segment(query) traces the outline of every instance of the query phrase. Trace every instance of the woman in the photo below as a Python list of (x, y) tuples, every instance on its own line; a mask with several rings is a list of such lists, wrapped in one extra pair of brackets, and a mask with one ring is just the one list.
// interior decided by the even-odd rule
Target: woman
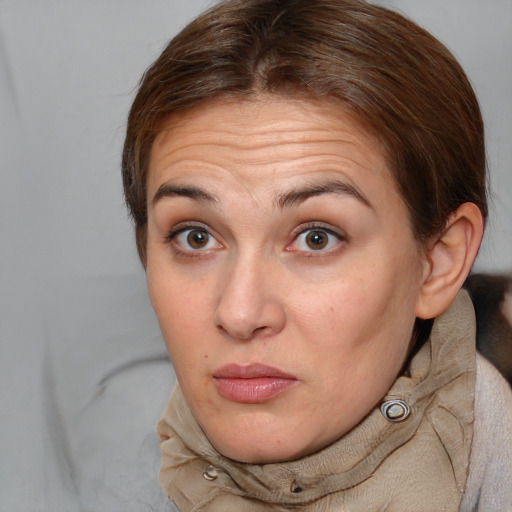
[(512, 398), (506, 384), (491, 366), (475, 356), (474, 312), (468, 296), (460, 290), (480, 246), (487, 211), (483, 126), (478, 104), (467, 78), (451, 54), (427, 32), (392, 11), (355, 0), (226, 0), (200, 16), (175, 37), (145, 75), (129, 115), (123, 162), (124, 194), (135, 222), (138, 251), (147, 273), (148, 290), (179, 380), (159, 425), (162, 442), (161, 485), (180, 510), (508, 510), (512, 502), (511, 450)]

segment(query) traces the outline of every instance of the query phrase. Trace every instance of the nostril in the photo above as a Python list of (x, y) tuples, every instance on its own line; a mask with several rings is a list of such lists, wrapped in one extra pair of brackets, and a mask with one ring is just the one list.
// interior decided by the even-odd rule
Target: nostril
[(225, 322), (215, 322), (216, 327), (220, 331), (222, 335), (227, 336), (243, 341), (249, 341), (258, 338), (264, 338), (271, 335), (277, 331), (270, 326), (264, 325), (254, 327), (254, 325), (247, 322), (238, 322), (240, 323), (233, 322), (229, 323)]
[(244, 328), (241, 326), (236, 327), (234, 326), (230, 326), (227, 328), (221, 324), (216, 324), (217, 329), (223, 334), (242, 341), (249, 341), (254, 338), (259, 337), (268, 329), (264, 326), (255, 328), (256, 329)]

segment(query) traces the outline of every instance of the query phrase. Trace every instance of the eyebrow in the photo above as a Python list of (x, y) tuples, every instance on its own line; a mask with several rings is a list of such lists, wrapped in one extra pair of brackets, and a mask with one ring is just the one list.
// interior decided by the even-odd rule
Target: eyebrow
[[(369, 208), (373, 209), (372, 205), (366, 197), (354, 186), (346, 182), (338, 180), (335, 180), (322, 183), (312, 183), (300, 188), (279, 194), (276, 203), (280, 209), (289, 208), (301, 203), (312, 197), (328, 194), (334, 194), (347, 195), (355, 198)], [(166, 197), (186, 197), (197, 200), (213, 203), (218, 202), (218, 199), (203, 189), (195, 186), (180, 186), (163, 183), (157, 190), (151, 202), (152, 207), (162, 199)]]
[(154, 206), (157, 202), (166, 197), (187, 197), (196, 200), (200, 200), (213, 203), (217, 202), (217, 198), (199, 187), (191, 186), (180, 186), (172, 185), (168, 183), (163, 183), (157, 190), (150, 204)]
[(336, 180), (327, 182), (319, 183), (312, 183), (300, 188), (283, 193), (278, 196), (277, 205), (282, 209), (291, 207), (303, 202), (312, 197), (328, 194), (338, 194), (351, 196), (373, 210), (373, 207), (369, 200), (354, 186), (344, 181)]

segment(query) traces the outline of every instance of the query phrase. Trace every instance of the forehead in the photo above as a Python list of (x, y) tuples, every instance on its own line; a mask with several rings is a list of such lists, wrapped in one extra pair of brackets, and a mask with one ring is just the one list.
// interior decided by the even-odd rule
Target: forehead
[(197, 176), (244, 180), (252, 187), (269, 186), (277, 179), (291, 179), (327, 173), (341, 173), (349, 181), (375, 179), (380, 182), (394, 187), (394, 182), (388, 169), (382, 145), (366, 132), (350, 114), (330, 102), (310, 101), (272, 96), (262, 96), (247, 100), (219, 100), (205, 104), (183, 114), (175, 115), (166, 120), (155, 139), (151, 153), (148, 180), (148, 195), (164, 182), (170, 179), (193, 178)]

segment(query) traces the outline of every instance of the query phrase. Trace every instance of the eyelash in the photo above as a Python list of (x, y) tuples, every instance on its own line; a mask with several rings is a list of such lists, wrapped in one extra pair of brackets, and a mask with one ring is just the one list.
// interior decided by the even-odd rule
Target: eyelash
[[(297, 227), (293, 233), (293, 241), (284, 249), (288, 252), (292, 252), (301, 253), (309, 257), (323, 253), (328, 253), (335, 249), (335, 247), (320, 247), (317, 249), (310, 248), (310, 250), (298, 249), (293, 247), (299, 241), (301, 236), (311, 232), (316, 232), (326, 234), (328, 238), (334, 237), (338, 243), (348, 240), (347, 238), (322, 224), (323, 223), (313, 222)], [(179, 236), (187, 232), (202, 232), (215, 241), (220, 246), (222, 246), (214, 235), (212, 235), (209, 229), (206, 225), (198, 224), (183, 224), (175, 227), (166, 235), (165, 242), (173, 244), (175, 251), (179, 254), (191, 257), (197, 257), (209, 253), (214, 248), (185, 248), (176, 241)], [(328, 239), (326, 245), (330, 245), (331, 241)], [(208, 239), (207, 243), (211, 242)]]
[(195, 249), (182, 247), (177, 241), (179, 236), (187, 232), (191, 233), (195, 231), (205, 233), (209, 238), (207, 244), (212, 238), (220, 247), (221, 244), (205, 225), (197, 224), (181, 224), (171, 230), (165, 237), (165, 242), (173, 245), (173, 247), (177, 254), (192, 257), (198, 257), (210, 252), (212, 248), (197, 248)]
[[(287, 246), (287, 250), (290, 252), (298, 252), (302, 253), (308, 257), (332, 252), (337, 247), (329, 247), (327, 248), (323, 247), (316, 249), (310, 248), (310, 250), (298, 250), (293, 248), (297, 243), (301, 236), (313, 232), (317, 232), (325, 234), (330, 238), (335, 237), (337, 246), (339, 242), (347, 241), (346, 237), (336, 232), (322, 223), (313, 222), (298, 227), (293, 234), (294, 237), (292, 243)], [(328, 239), (327, 244), (331, 243)]]

